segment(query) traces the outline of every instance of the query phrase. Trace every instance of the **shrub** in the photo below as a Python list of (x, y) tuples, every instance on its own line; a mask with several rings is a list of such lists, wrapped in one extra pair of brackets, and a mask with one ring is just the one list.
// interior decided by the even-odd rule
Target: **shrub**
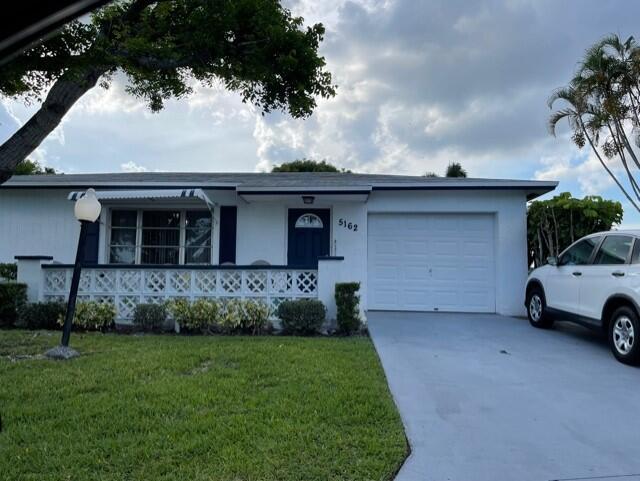
[(224, 332), (231, 333), (259, 334), (265, 331), (269, 325), (268, 321), (270, 313), (268, 305), (261, 301), (250, 299), (231, 299), (223, 304), (221, 308), (221, 313), (219, 321), (219, 326)]
[(222, 303), (220, 307), (219, 326), (224, 332), (235, 332), (241, 329), (243, 311), (240, 299), (230, 299)]
[(242, 329), (244, 333), (258, 334), (263, 332), (268, 329), (269, 325), (270, 308), (267, 304), (258, 300), (246, 299), (242, 301), (243, 311), (243, 322)]
[(5, 283), (0, 283), (0, 326), (13, 326), (17, 319), (17, 311), (26, 303), (27, 295), (27, 285), (22, 283), (12, 282), (7, 282)]
[(0, 280), (5, 280), (9, 281), (17, 279), (17, 264), (13, 263), (0, 263)]
[(313, 299), (302, 299), (300, 300), (291, 300), (283, 301), (278, 307), (277, 314), (281, 321), (281, 325), (284, 332), (293, 334), (308, 335), (314, 334), (318, 332), (325, 320), (326, 313), (326, 309), (321, 301)]
[(177, 322), (180, 327), (188, 332), (201, 332), (213, 325), (218, 324), (220, 313), (220, 308), (217, 302), (205, 299), (199, 299), (191, 303), (186, 299), (178, 299), (167, 302), (167, 307), (173, 318)]
[[(95, 331), (99, 331), (103, 332), (114, 327), (115, 323), (116, 310), (114, 305), (108, 302), (86, 301), (80, 301), (76, 305), (73, 322), (73, 326), (78, 330)], [(64, 312), (58, 317), (58, 323), (61, 327), (64, 323)]]
[(137, 304), (134, 310), (133, 323), (144, 331), (156, 331), (162, 329), (167, 319), (167, 308), (164, 304), (142, 303), (141, 304)]
[(349, 282), (347, 283), (336, 283), (335, 288), (335, 297), (337, 309), (337, 323), (338, 331), (344, 334), (350, 334), (359, 330), (361, 326), (361, 322), (359, 314), (359, 296), (357, 293), (361, 285), (356, 282)]
[(58, 322), (58, 318), (64, 318), (66, 311), (66, 305), (61, 302), (37, 302), (23, 305), (18, 312), (18, 318), (16, 322), (16, 326), (28, 329), (56, 329), (59, 327)]

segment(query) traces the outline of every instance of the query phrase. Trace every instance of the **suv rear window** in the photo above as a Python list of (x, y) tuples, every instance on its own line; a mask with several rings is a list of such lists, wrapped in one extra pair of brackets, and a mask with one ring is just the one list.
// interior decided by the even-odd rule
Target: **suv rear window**
[(633, 243), (633, 238), (629, 236), (614, 235), (616, 236), (607, 236), (599, 249), (594, 261), (594, 264), (607, 265), (625, 264)]

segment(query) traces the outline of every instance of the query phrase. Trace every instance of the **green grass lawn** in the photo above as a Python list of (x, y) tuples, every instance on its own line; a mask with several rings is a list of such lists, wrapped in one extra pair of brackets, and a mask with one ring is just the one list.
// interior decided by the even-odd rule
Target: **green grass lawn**
[(66, 362), (27, 358), (59, 343), (59, 332), (0, 331), (0, 412), (4, 429), (0, 433), (0, 479), (16, 481), (159, 480), (390, 480), (404, 459), (408, 450), (401, 422), (372, 344), (368, 338), (221, 337), (140, 336), (109, 334), (73, 334), (71, 344), (84, 355)]

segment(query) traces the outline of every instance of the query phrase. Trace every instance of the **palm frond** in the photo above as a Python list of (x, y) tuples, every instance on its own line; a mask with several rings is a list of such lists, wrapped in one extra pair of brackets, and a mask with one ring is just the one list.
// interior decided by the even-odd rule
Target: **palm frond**
[(547, 104), (550, 109), (552, 109), (555, 102), (562, 99), (573, 106), (576, 99), (576, 90), (570, 86), (566, 86), (555, 89), (547, 100)]
[(556, 127), (559, 122), (564, 119), (568, 120), (572, 129), (574, 122), (571, 120), (577, 115), (576, 111), (570, 108), (565, 108), (556, 111), (551, 114), (549, 118), (547, 126), (549, 133), (555, 137), (556, 135)]

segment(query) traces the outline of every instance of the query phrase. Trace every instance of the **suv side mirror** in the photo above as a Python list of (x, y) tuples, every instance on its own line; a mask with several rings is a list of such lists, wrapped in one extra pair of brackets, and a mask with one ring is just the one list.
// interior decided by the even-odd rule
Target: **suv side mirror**
[(558, 259), (554, 256), (551, 256), (547, 257), (547, 264), (553, 266), (557, 266), (558, 264)]

